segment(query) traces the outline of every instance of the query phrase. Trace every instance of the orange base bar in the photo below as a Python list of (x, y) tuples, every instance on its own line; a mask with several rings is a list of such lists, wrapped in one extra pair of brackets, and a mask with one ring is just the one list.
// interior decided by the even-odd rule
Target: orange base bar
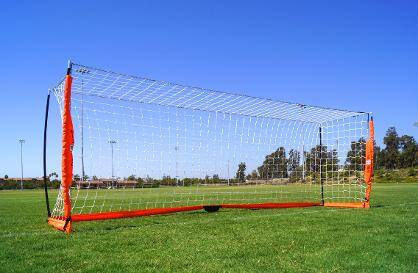
[(325, 202), (324, 205), (326, 207), (330, 207), (347, 208), (370, 208), (370, 206), (369, 202), (343, 202), (339, 203), (335, 202)]
[[(172, 213), (186, 211), (199, 210), (204, 208), (203, 204), (198, 206), (190, 206), (171, 208), (159, 208), (149, 209), (130, 211), (108, 212), (95, 213), (87, 214), (77, 214), (72, 216), (72, 222), (74, 222), (100, 220), (137, 217)], [(299, 202), (293, 203), (270, 203), (248, 204), (234, 204), (212, 205), (207, 206), (218, 206), (222, 208), (231, 208), (254, 209), (283, 208), (306, 207), (317, 206), (321, 206), (321, 203)]]
[(233, 208), (252, 209), (264, 209), (285, 208), (289, 208), (304, 207), (319, 206), (323, 205), (321, 203), (303, 202), (290, 202), (288, 203), (269, 203), (249, 204), (228, 204), (220, 205), (220, 207), (225, 208)]
[[(65, 226), (65, 221), (65, 220), (49, 217), (48, 220), (48, 224), (61, 231), (65, 231), (66, 233), (70, 233), (71, 231), (71, 222), (68, 222), (68, 224)], [(64, 225), (65, 227), (64, 229)]]
[(177, 212), (186, 211), (198, 210), (203, 209), (203, 206), (185, 206), (187, 207), (165, 208), (161, 208), (149, 209), (130, 211), (108, 212), (95, 213), (87, 214), (77, 214), (72, 216), (72, 221), (75, 222), (85, 221), (102, 220), (112, 219), (125, 218), (129, 218), (143, 216), (147, 216), (161, 214), (165, 214)]
[[(205, 206), (200, 205), (198, 206), (189, 206), (170, 208), (158, 208), (129, 211), (109, 212), (105, 212), (85, 214), (78, 214), (72, 215), (71, 220), (64, 229), (65, 221), (63, 218), (48, 218), (48, 223), (55, 228), (68, 233), (71, 232), (71, 222), (91, 221), (98, 220), (103, 220), (123, 218), (128, 218), (153, 215), (174, 213), (177, 212), (199, 210), (204, 209)], [(343, 202), (339, 203), (333, 202), (326, 202), (323, 204), (319, 202), (290, 202), (286, 203), (267, 203), (245, 204), (233, 204), (211, 205), (206, 206), (219, 206), (221, 208), (255, 209), (264, 209), (310, 207), (315, 206), (335, 207), (344, 208), (369, 208), (369, 202)]]

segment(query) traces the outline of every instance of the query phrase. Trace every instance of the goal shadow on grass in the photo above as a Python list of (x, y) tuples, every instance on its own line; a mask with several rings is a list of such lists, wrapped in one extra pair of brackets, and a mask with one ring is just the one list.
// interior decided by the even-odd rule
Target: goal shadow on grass
[[(130, 218), (127, 222), (127, 218), (121, 219), (114, 219), (103, 221), (99, 221), (80, 223), (75, 223), (74, 232), (81, 231), (81, 233), (90, 232), (95, 232), (130, 229), (139, 229), (144, 228), (144, 225), (148, 227), (157, 225), (166, 226), (183, 224), (185, 221), (196, 222), (189, 219), (196, 219), (195, 217), (200, 215), (203, 217), (198, 218), (198, 222), (205, 218), (206, 220), (208, 215), (212, 215), (229, 213), (231, 212), (227, 210), (214, 212), (207, 212), (203, 210), (193, 211), (188, 212), (176, 213), (138, 217)], [(181, 218), (181, 223), (178, 222), (179, 218)]]

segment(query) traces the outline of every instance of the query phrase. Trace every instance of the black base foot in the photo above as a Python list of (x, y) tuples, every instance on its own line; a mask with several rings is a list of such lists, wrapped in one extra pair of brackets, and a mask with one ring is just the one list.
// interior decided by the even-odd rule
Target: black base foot
[(210, 212), (215, 212), (219, 210), (220, 208), (220, 206), (205, 206), (203, 207), (205, 211)]

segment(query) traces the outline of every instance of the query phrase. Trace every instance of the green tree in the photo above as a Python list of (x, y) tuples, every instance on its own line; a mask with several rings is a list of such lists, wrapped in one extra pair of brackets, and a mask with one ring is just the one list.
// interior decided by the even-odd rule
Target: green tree
[(177, 180), (176, 178), (171, 178), (170, 176), (166, 176), (164, 175), (161, 180), (161, 184), (163, 185), (170, 186), (176, 186), (178, 181)]
[(135, 181), (137, 179), (135, 175), (133, 174), (127, 177), (128, 182), (129, 181)]
[(391, 127), (387, 130), (386, 135), (383, 140), (383, 142), (386, 146), (384, 150), (382, 151), (383, 155), (383, 161), (384, 159), (383, 165), (384, 165), (386, 169), (394, 169), (399, 167), (399, 158), (400, 154), (399, 152), (400, 144), (398, 135), (395, 127)]
[(322, 163), (325, 164), (325, 160), (323, 159), (326, 158), (321, 156), (326, 152), (327, 147), (325, 146), (317, 145), (310, 150), (312, 151), (306, 151), (304, 152), (305, 164), (305, 171), (307, 175), (311, 175), (315, 178), (317, 173), (319, 173), (320, 169), (321, 161), (322, 159)]
[(350, 149), (347, 154), (345, 163), (348, 170), (362, 171), (364, 167), (365, 153), (366, 146), (366, 142), (364, 138), (361, 138), (357, 141), (353, 141), (352, 140)]
[(245, 181), (246, 164), (245, 162), (241, 162), (238, 166), (238, 169), (236, 173), (236, 177), (240, 183), (246, 182)]
[(327, 171), (327, 175), (333, 176), (332, 175), (334, 174), (332, 172), (338, 171), (339, 167), (338, 151), (335, 149), (332, 150), (326, 153), (325, 170), (326, 173)]
[(300, 152), (294, 149), (292, 149), (289, 151), (289, 155), (288, 164), (287, 162), (289, 172), (293, 172), (297, 170), (299, 166), (300, 160)]
[(284, 147), (279, 147), (276, 151), (266, 156), (264, 161), (262, 165), (261, 166), (257, 168), (259, 174), (262, 179), (281, 178), (287, 178), (288, 176), (287, 165), (287, 161), (285, 149)]
[(376, 145), (376, 142), (374, 145), (374, 165), (375, 169), (380, 169), (385, 166), (383, 166), (383, 156), (382, 151), (380, 147)]
[(259, 177), (257, 171), (258, 170), (254, 170), (250, 173), (252, 174), (249, 174), (249, 179), (257, 179)]
[(292, 182), (296, 182), (301, 180), (302, 178), (302, 167), (300, 164), (300, 152), (294, 149), (289, 150), (289, 157), (287, 163), (289, 174), (289, 181)]
[(143, 187), (144, 183), (144, 180), (140, 177), (136, 177), (136, 179), (135, 179), (137, 182), (137, 187)]
[(399, 138), (399, 142), (401, 151), (400, 158), (400, 166), (403, 168), (408, 168), (416, 166), (418, 162), (417, 163), (418, 157), (418, 146), (413, 136), (404, 135), (403, 136)]
[(314, 179), (319, 179), (319, 174), (322, 173), (324, 179), (327, 175), (332, 175), (332, 171), (337, 171), (339, 166), (338, 153), (335, 149), (328, 151), (328, 147), (325, 145), (318, 145), (313, 147), (310, 152), (304, 152), (305, 156), (305, 173), (310, 176)]
[(55, 172), (53, 172), (49, 174), (48, 177), (49, 179), (54, 180), (53, 178), (57, 179), (58, 178), (58, 174)]
[(220, 183), (220, 179), (218, 174), (214, 174), (212, 177), (212, 183), (216, 183), (214, 184)]

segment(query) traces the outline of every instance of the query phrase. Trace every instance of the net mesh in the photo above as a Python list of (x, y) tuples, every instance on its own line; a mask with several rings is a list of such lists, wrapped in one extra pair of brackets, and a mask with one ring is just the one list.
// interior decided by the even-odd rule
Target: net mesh
[[(80, 65), (73, 64), (72, 69), (73, 82), (71, 108), (74, 125), (75, 144), (73, 149), (74, 161), (74, 180), (71, 191), (72, 214), (76, 214), (198, 205), (206, 205), (293, 202), (349, 201), (364, 201), (366, 187), (363, 177), (365, 154), (365, 141), (368, 135), (368, 113), (317, 107), (221, 92), (121, 74)], [(64, 81), (52, 89), (62, 110)], [(62, 194), (60, 190), (53, 212), (54, 217), (63, 215)]]

